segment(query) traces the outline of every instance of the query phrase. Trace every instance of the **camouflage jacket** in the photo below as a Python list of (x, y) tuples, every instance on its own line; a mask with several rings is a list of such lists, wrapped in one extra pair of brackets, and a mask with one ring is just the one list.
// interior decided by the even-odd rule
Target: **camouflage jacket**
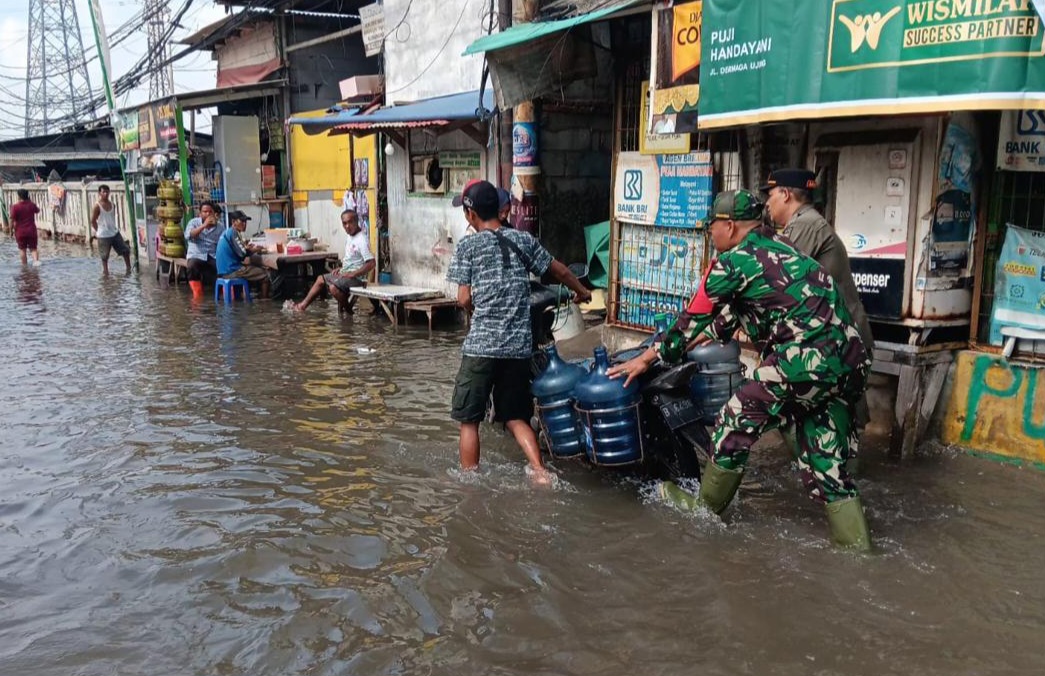
[(721, 254), (713, 263), (704, 282), (704, 289), (713, 308), (708, 314), (683, 315), (666, 336), (661, 347), (661, 356), (669, 361), (678, 361), (687, 342), (708, 328), (721, 339), (728, 339), (739, 327), (754, 341), (761, 344), (762, 366), (776, 367), (787, 381), (821, 380), (868, 368), (870, 361), (853, 321), (829, 275), (815, 260), (799, 252), (787, 243), (754, 230), (734, 248)]

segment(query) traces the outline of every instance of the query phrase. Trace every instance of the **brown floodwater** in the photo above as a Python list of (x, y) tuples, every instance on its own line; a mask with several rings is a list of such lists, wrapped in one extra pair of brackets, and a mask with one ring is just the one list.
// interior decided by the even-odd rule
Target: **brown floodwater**
[(0, 342), (6, 349), (0, 399), (0, 673), (6, 676), (135, 675), (444, 675), (939, 674), (1039, 674), (1045, 666), (1045, 473), (986, 460), (930, 445), (899, 465), (884, 460), (881, 440), (870, 439), (860, 483), (878, 553), (859, 557), (828, 546), (823, 512), (805, 497), (781, 447), (768, 443), (755, 452), (735, 509), (727, 520), (681, 514), (650, 499), (650, 487), (560, 460), (555, 488), (532, 487), (513, 442), (485, 428), (483, 471), (469, 480), (456, 473), (456, 431), (447, 413), (462, 332), (453, 328), (398, 327), (365, 312), (344, 320), (322, 300), (305, 315), (285, 314), (277, 303), (193, 304), (186, 289), (160, 287), (147, 269), (134, 276), (102, 278), (99, 264), (80, 247), (43, 242), (40, 268), (21, 268), (12, 240), (0, 237)]

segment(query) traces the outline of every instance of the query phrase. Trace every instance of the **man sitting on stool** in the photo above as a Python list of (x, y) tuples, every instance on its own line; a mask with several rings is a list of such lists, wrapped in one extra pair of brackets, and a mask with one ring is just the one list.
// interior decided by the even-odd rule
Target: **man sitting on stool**
[(269, 278), (268, 271), (260, 265), (252, 264), (250, 256), (256, 253), (260, 253), (262, 249), (249, 244), (245, 246), (240, 239), (240, 234), (246, 229), (247, 221), (252, 220), (244, 212), (236, 210), (229, 213), (231, 227), (222, 233), (218, 243), (216, 256), (217, 270), (220, 277), (231, 279), (245, 279), (251, 282), (260, 282), (262, 298), (267, 298), (269, 294)]
[(370, 250), (366, 234), (361, 231), (356, 212), (352, 210), (345, 210), (341, 215), (342, 225), (348, 237), (344, 254), (342, 268), (338, 271), (322, 275), (317, 278), (303, 301), (293, 306), (296, 311), (304, 311), (326, 287), (337, 301), (339, 313), (351, 314), (355, 299), (350, 297), (350, 288), (366, 287), (366, 278), (375, 267), (375, 259)]
[(214, 202), (206, 201), (199, 206), (199, 216), (190, 220), (185, 230), (187, 268), (189, 284), (195, 298), (202, 298), (204, 282), (211, 284), (217, 275), (216, 260), (217, 245), (226, 228), (221, 219), (220, 210)]

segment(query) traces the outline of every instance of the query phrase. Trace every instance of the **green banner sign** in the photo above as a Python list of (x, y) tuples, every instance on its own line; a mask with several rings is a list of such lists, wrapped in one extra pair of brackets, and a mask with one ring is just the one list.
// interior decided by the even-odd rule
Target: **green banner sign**
[(740, 0), (704, 0), (699, 128), (704, 129), (760, 122), (805, 118), (953, 111), (960, 110), (1045, 108), (1045, 30), (1030, 0), (790, 0), (787, 12), (781, 12), (777, 3), (757, 3)]

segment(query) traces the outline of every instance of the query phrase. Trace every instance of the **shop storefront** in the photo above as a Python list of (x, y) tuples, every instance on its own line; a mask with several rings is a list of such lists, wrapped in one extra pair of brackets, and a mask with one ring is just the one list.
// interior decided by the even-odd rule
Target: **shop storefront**
[[(276, 115), (275, 99), (281, 93), (282, 80), (192, 92), (117, 113), (118, 138), (127, 161), (128, 184), (132, 191), (135, 227), (140, 252), (154, 260), (160, 246), (170, 243), (175, 249), (171, 257), (180, 257), (177, 238), (162, 235), (169, 227), (185, 225), (204, 201), (213, 201), (225, 212), (238, 209), (248, 213), (257, 229), (292, 226), (286, 187), (288, 162), (282, 122)], [(213, 116), (211, 135), (196, 134), (195, 111), (217, 107), (220, 114)], [(166, 198), (175, 187), (182, 197), (179, 201)]]
[[(897, 453), (912, 448), (925, 429), (951, 373), (963, 373), (961, 348), (998, 341), (997, 314), (985, 307), (997, 304), (992, 277), (1004, 234), (1003, 214), (1034, 221), (1033, 179), (995, 171), (994, 152), (1000, 142), (999, 122), (1045, 102), (1045, 67), (1042, 22), (1031, 3), (947, 3), (927, 13), (926, 3), (855, 0), (794, 3), (788, 14), (804, 18), (800, 30), (767, 7), (739, 13), (735, 2), (704, 0), (700, 129), (731, 129), (756, 143), (741, 143), (746, 185), (753, 185), (771, 169), (797, 162), (817, 171), (820, 190), (817, 200), (845, 243), (861, 296), (873, 323), (876, 341), (875, 371), (898, 379), (893, 438)], [(1030, 266), (1013, 265), (1012, 270), (1026, 273)], [(1011, 149), (1034, 150), (1017, 142)]]
[[(1000, 353), (1012, 331), (1029, 332), (1044, 311), (1037, 286), (1025, 282), (1045, 263), (1032, 261), (1045, 228), (1045, 153), (1037, 138), (1045, 117), (1045, 45), (1042, 21), (1032, 2), (932, 3), (898, 0), (797, 0), (783, 14), (772, 4), (707, 0), (648, 5), (638, 2), (603, 3), (569, 25), (608, 20), (616, 90), (610, 287), (607, 322), (624, 327), (650, 329), (656, 312), (677, 312), (696, 285), (709, 253), (701, 221), (714, 191), (759, 186), (773, 169), (802, 165), (818, 174), (814, 201), (844, 241), (860, 294), (874, 326), (876, 373), (896, 386), (892, 414), (894, 451), (910, 451), (926, 429), (936, 401), (945, 397), (956, 354), (969, 346)], [(1016, 354), (1031, 354), (1040, 344), (1023, 335), (1009, 342)], [(551, 26), (510, 29), (550, 40)]]

